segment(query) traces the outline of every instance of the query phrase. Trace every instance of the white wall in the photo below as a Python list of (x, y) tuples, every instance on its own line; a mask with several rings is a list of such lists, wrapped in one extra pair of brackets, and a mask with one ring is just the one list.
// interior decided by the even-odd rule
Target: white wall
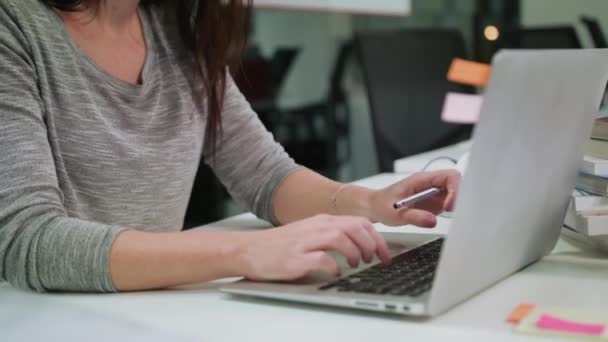
[(339, 43), (351, 35), (351, 16), (343, 14), (330, 14), (276, 10), (255, 10), (254, 43), (260, 46), (264, 55), (269, 57), (278, 46), (299, 46), (301, 50), (300, 54), (286, 80), (284, 87), (281, 91), (280, 102), (281, 107), (291, 107), (316, 102), (326, 97), (328, 86), (328, 78), (331, 71)]
[(608, 30), (608, 0), (524, 0), (522, 3), (522, 22), (524, 26), (541, 26), (567, 24), (574, 24), (585, 47), (592, 47), (591, 39), (587, 31), (580, 23), (580, 15), (587, 15), (597, 18), (600, 22), (604, 30)]
[(255, 0), (253, 6), (265, 8), (284, 8), (300, 10), (344, 12), (364, 14), (401, 15), (407, 15), (411, 9), (411, 5), (410, 0), (376, 0), (372, 1), (366, 0)]

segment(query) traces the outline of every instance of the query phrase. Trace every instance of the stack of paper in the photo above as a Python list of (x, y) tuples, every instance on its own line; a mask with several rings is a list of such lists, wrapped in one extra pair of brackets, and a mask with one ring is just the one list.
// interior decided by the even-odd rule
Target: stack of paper
[(604, 135), (596, 128), (605, 124), (606, 119), (600, 118), (596, 122), (592, 137), (587, 144), (585, 150), (585, 155), (577, 181), (577, 190), (573, 195), (571, 201), (572, 202), (566, 217), (566, 225), (580, 233), (592, 237), (603, 237), (608, 241), (608, 135)]
[(572, 230), (582, 238), (587, 239), (594, 244), (597, 248), (604, 249), (608, 249), (608, 198), (594, 195), (577, 190), (572, 195), (565, 219), (564, 225)]

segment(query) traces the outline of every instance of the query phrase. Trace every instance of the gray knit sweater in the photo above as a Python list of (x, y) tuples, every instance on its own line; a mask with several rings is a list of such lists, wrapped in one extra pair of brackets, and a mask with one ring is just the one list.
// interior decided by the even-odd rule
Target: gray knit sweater
[(198, 112), (192, 94), (193, 80), (191, 59), (178, 37), (173, 19), (158, 8), (140, 8), (148, 52), (141, 85), (133, 85), (110, 76), (83, 52), (65, 30), (57, 13), (36, 0), (0, 0), (0, 281), (8, 281), (16, 286), (40, 291), (55, 290), (114, 292), (108, 268), (111, 244), (119, 232), (126, 227), (149, 231), (176, 231), (181, 229), (196, 170), (202, 157), (209, 163), (230, 192), (239, 202), (262, 218), (273, 220), (273, 193), (284, 178), (297, 167), (265, 129), (240, 92), (230, 79), (223, 114), (223, 138), (212, 163), (204, 145), (205, 113)]

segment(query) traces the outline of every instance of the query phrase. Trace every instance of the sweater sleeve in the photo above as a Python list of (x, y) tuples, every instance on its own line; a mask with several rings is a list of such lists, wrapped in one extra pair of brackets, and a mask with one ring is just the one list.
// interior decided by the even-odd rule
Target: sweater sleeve
[(205, 149), (205, 160), (214, 170), (218, 177), (237, 201), (259, 217), (275, 224), (279, 223), (274, 214), (273, 198), (276, 191), (284, 179), (292, 172), (302, 168), (291, 159), (280, 144), (275, 141), (273, 136), (263, 125), (235, 84), (229, 76), (222, 116), (223, 132), (222, 139), (217, 145), (215, 159), (208, 148)]
[(0, 281), (7, 281), (17, 287), (42, 291), (58, 290), (107, 292), (114, 291), (109, 272), (109, 257), (111, 244), (122, 228), (69, 217), (63, 205), (63, 196), (58, 184), (52, 150), (48, 140), (44, 111), (38, 86), (36, 69), (28, 42), (7, 5), (4, 1), (0, 6), (0, 209)]

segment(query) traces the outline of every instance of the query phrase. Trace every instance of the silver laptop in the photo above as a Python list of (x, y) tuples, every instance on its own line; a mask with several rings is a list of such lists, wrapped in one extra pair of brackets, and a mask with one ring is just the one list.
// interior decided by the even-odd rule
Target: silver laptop
[(296, 283), (266, 283), (242, 281), (223, 287), (223, 291), (233, 294), (412, 315), (429, 316), (436, 315), (463, 301), (549, 253), (558, 240), (568, 202), (582, 158), (584, 144), (588, 137), (608, 80), (608, 50), (520, 51), (502, 51), (494, 58), (492, 79), (486, 91), (480, 121), (476, 128), (467, 171), (462, 182), (448, 236), (425, 241), (396, 255), (391, 265), (372, 265), (363, 269), (351, 270), (338, 280), (312, 274)]

